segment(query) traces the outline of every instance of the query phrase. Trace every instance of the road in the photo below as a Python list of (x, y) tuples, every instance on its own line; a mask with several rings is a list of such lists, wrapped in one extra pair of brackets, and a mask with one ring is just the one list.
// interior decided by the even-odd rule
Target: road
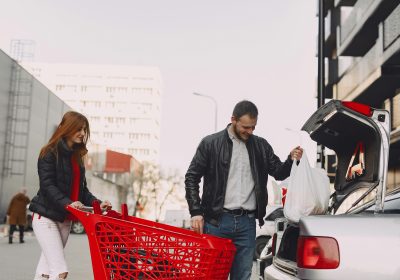
[[(22, 244), (18, 243), (18, 237), (14, 238), (14, 244), (8, 244), (8, 238), (1, 234), (0, 243), (0, 262), (1, 266), (0, 273), (0, 279), (9, 280), (22, 280), (33, 279), (37, 263), (40, 253), (40, 248), (32, 232), (27, 232), (25, 239), (25, 243)], [(66, 247), (66, 256), (70, 271), (68, 279), (83, 280), (88, 280), (93, 278), (89, 249), (86, 235), (79, 235), (71, 234), (70, 239)]]
[[(40, 248), (33, 233), (28, 231), (26, 234), (25, 243), (21, 244), (18, 243), (18, 239), (16, 236), (14, 239), (16, 243), (8, 244), (8, 237), (3, 234), (3, 228), (0, 224), (0, 280), (22, 280), (33, 279), (37, 263), (40, 253)], [(89, 248), (87, 238), (85, 234), (81, 235), (71, 234), (66, 247), (66, 256), (70, 271), (68, 279), (79, 280), (88, 280), (93, 279), (92, 269)], [(256, 280), (257, 279), (253, 272), (252, 280)], [(254, 262), (253, 271), (254, 271), (255, 264)]]

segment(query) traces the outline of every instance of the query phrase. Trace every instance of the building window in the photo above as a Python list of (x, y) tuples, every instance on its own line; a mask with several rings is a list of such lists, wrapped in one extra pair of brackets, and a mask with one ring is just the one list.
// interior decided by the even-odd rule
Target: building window
[(135, 155), (144, 156), (150, 155), (150, 150), (148, 149), (138, 148), (134, 148), (132, 149), (128, 149), (128, 152), (135, 156)]
[(136, 133), (129, 133), (129, 137), (128, 135), (129, 139), (133, 140), (137, 140), (138, 138), (138, 134)]
[(125, 124), (125, 118), (121, 117), (116, 117), (115, 119), (117, 124)]
[(111, 132), (104, 132), (103, 135), (104, 138), (111, 139), (113, 138), (113, 133)]
[(137, 140), (146, 141), (151, 140), (151, 137), (150, 133), (129, 133), (129, 136), (128, 136), (130, 140)]
[(115, 106), (115, 102), (112, 102), (108, 101), (105, 103), (107, 109), (108, 108), (114, 108)]
[(126, 87), (118, 87), (118, 92), (123, 93), (127, 93), (128, 92), (128, 88)]
[(55, 90), (57, 91), (61, 91), (65, 89), (65, 85), (63, 85), (59, 84), (61, 85), (56, 85)]
[(112, 87), (108, 86), (107, 88), (106, 86), (106, 92), (109, 93), (115, 93), (116, 91), (116, 87)]
[(98, 116), (91, 116), (90, 118), (90, 122), (100, 122), (100, 117)]

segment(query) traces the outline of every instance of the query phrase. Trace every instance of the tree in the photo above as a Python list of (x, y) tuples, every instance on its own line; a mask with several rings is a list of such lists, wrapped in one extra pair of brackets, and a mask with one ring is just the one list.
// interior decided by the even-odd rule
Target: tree
[(183, 184), (183, 178), (176, 169), (174, 172), (166, 176), (162, 179), (166, 182), (167, 188), (166, 194), (164, 196), (159, 206), (159, 210), (157, 216), (157, 220), (159, 220), (164, 207), (165, 203), (170, 196), (174, 196), (175, 198), (180, 195), (179, 194), (179, 188), (176, 187), (181, 187)]
[[(137, 217), (139, 210), (144, 216), (152, 212), (151, 207), (154, 212), (154, 218), (157, 222), (160, 218), (160, 217), (167, 200), (173, 198), (175, 199), (180, 196), (179, 187), (183, 185), (183, 178), (177, 170), (168, 173), (162, 172), (159, 165), (149, 162), (144, 162), (141, 169), (138, 173), (138, 175), (135, 179), (133, 185), (135, 197), (135, 207), (132, 214)], [(182, 199), (178, 199), (178, 201), (182, 201)]]

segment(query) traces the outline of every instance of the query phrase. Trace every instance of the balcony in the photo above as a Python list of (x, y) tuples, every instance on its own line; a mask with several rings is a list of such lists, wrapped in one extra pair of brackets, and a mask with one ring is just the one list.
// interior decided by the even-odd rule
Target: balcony
[(391, 0), (358, 0), (355, 4), (352, 11), (347, 19), (342, 26), (339, 26), (337, 30), (337, 45), (338, 55), (345, 56), (364, 56), (374, 44), (376, 39), (378, 36), (378, 26), (395, 8), (399, 2)]
[(334, 3), (335, 7), (344, 6), (354, 6), (357, 1), (358, 0), (335, 0)]
[[(324, 17), (326, 16), (328, 11), (334, 7), (334, 0), (323, 0), (324, 2)], [(318, 15), (319, 4), (319, 0), (314, 0), (318, 3), (316, 5), (317, 9), (317, 13)]]
[(357, 59), (355, 63), (343, 74), (336, 86), (336, 98), (343, 100), (353, 100), (379, 107), (383, 100), (393, 95), (396, 90), (400, 87), (400, 6), (395, 9), (392, 12), (383, 22), (378, 25), (379, 35), (375, 44), (362, 58)]
[(371, 84), (371, 79), (374, 80), (376, 75), (380, 75), (379, 70), (380, 63), (379, 58), (381, 55), (379, 51), (379, 47), (377, 43), (364, 57), (359, 60), (348, 69), (340, 80), (337, 86), (338, 99), (345, 100), (353, 100), (357, 98), (365, 87), (365, 84)]
[[(325, 38), (324, 49), (325, 57), (332, 57), (332, 55), (336, 50), (336, 30), (340, 23), (340, 9), (337, 9), (333, 8), (329, 10), (328, 10), (324, 19), (325, 23), (324, 25), (325, 27), (324, 34), (325, 32)], [(318, 43), (318, 37), (317, 39), (317, 45)], [(318, 50), (318, 46), (316, 49)]]
[[(398, 39), (400, 35), (400, 6), (399, 4), (387, 18), (383, 23), (383, 44), (384, 50), (387, 50), (391, 45), (395, 43), (396, 39)], [(397, 50), (396, 47), (395, 50)]]

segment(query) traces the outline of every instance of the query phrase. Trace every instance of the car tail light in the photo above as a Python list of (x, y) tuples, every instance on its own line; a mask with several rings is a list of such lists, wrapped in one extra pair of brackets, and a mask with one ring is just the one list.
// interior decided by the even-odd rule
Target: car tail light
[(276, 249), (277, 233), (274, 233), (272, 239), (273, 237), (272, 242), (272, 249), (271, 247), (272, 256), (275, 256), (276, 250)]
[(298, 240), (297, 253), (297, 265), (299, 268), (318, 269), (334, 269), (338, 267), (340, 262), (339, 255), (339, 247), (337, 242), (334, 238), (326, 237), (310, 237), (300, 236)]
[(362, 104), (355, 102), (346, 101), (342, 101), (342, 105), (350, 109), (366, 116), (371, 117), (373, 112), (372, 108), (364, 104)]

